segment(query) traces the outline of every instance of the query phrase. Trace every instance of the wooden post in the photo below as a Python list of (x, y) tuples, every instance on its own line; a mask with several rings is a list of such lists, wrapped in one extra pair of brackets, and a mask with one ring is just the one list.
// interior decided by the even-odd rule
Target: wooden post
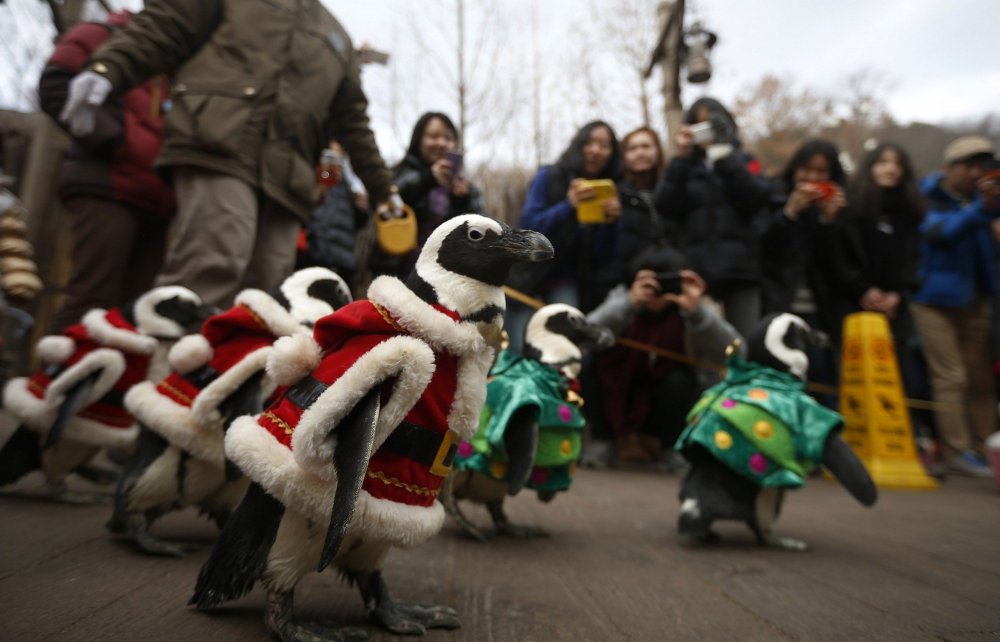
[(681, 64), (681, 49), (683, 33), (683, 19), (685, 8), (685, 0), (664, 0), (657, 6), (657, 19), (660, 26), (660, 33), (657, 45), (652, 54), (645, 76), (647, 78), (651, 75), (654, 67), (659, 63), (662, 74), (662, 91), (664, 98), (668, 132), (667, 141), (668, 153), (672, 156), (675, 152), (675, 140), (676, 133), (683, 120), (683, 106), (681, 100), (680, 70)]

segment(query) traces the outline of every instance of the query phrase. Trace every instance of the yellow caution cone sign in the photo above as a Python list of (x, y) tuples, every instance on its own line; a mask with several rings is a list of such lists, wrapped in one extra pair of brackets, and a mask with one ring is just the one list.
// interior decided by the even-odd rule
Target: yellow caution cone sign
[(849, 315), (844, 322), (842, 349), (842, 365), (839, 402), (845, 425), (843, 437), (865, 465), (877, 487), (928, 489), (938, 488), (937, 482), (926, 473), (918, 457), (911, 421), (905, 401), (893, 340), (886, 317), (880, 313), (860, 312)]

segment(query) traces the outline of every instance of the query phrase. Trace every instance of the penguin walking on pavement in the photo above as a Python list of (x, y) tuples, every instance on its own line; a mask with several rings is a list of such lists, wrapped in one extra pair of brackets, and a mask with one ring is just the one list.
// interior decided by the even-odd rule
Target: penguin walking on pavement
[(152, 522), (172, 511), (194, 505), (221, 525), (241, 500), (249, 483), (224, 456), (224, 432), (236, 416), (260, 413), (264, 399), (275, 389), (263, 372), (274, 342), (281, 337), (300, 335), (308, 336), (315, 321), (352, 301), (349, 288), (337, 273), (323, 267), (311, 267), (293, 273), (278, 286), (273, 296), (255, 288), (238, 293), (232, 308), (206, 320), (199, 334), (187, 335), (172, 347), (168, 359), (173, 371), (157, 383), (147, 381), (130, 388), (124, 403), (142, 428), (138, 448), (126, 466), (117, 488), (114, 513), (107, 526), (112, 533), (126, 536), (142, 551), (153, 555), (182, 556), (198, 548), (193, 543), (164, 541), (149, 533)]
[(747, 523), (760, 545), (803, 551), (808, 547), (802, 540), (774, 535), (772, 531), (783, 504), (785, 490), (804, 486), (806, 476), (821, 464), (863, 505), (872, 506), (877, 498), (877, 489), (864, 466), (841, 437), (843, 417), (813, 400), (805, 391), (808, 346), (824, 339), (799, 317), (782, 312), (765, 317), (748, 338), (745, 360), (736, 345), (729, 350), (725, 380), (708, 390), (688, 414), (688, 425), (674, 447), (692, 464), (680, 488), (679, 534), (704, 542), (717, 542), (719, 536), (710, 529), (714, 520), (735, 520)]
[(133, 417), (123, 405), (123, 397), (130, 387), (144, 380), (160, 341), (174, 341), (207, 316), (210, 311), (193, 291), (177, 286), (163, 286), (147, 291), (132, 304), (122, 308), (94, 309), (85, 314), (80, 323), (69, 327), (60, 335), (42, 337), (35, 350), (45, 367), (31, 376), (12, 379), (3, 389), (3, 407), (22, 423), (0, 451), (0, 485), (13, 483), (32, 470), (42, 469), (55, 498), (71, 503), (90, 503), (109, 500), (108, 496), (70, 492), (66, 486), (67, 475), (75, 472), (86, 474), (86, 465), (101, 448), (127, 450), (133, 446), (139, 431)]
[(392, 597), (381, 571), (390, 548), (410, 548), (439, 532), (445, 513), (435, 498), (448, 474), (458, 443), (475, 432), (486, 393), (486, 378), (497, 349), (506, 305), (502, 287), (514, 262), (546, 260), (553, 256), (552, 244), (538, 232), (516, 230), (482, 215), (466, 214), (445, 221), (429, 236), (406, 283), (387, 275), (373, 280), (366, 300), (355, 302), (316, 322), (312, 342), (296, 335), (278, 340), (267, 368), (278, 384), (291, 386), (258, 417), (239, 417), (230, 428), (225, 438), (226, 454), (252, 481), (245, 497), (228, 521), (201, 572), (191, 602), (202, 609), (242, 596), (259, 580), (268, 591), (267, 627), (282, 640), (347, 639), (364, 635), (364, 631), (313, 627), (297, 623), (292, 614), (294, 587), (307, 572), (333, 564), (348, 581), (357, 585), (369, 618), (396, 634), (422, 634), (429, 628), (457, 628), (460, 624), (453, 608), (404, 602)]
[(478, 430), (471, 440), (460, 444), (453, 472), (439, 497), (446, 511), (470, 536), (484, 542), (490, 537), (464, 515), (457, 500), (466, 500), (487, 506), (497, 534), (519, 537), (536, 537), (548, 535), (542, 528), (510, 523), (503, 506), (505, 497), (517, 495), (524, 486), (536, 491), (540, 500), (546, 503), (570, 487), (573, 469), (580, 453), (582, 432), (585, 421), (579, 410), (584, 400), (577, 394), (577, 382), (584, 350), (609, 348), (615, 340), (609, 328), (588, 322), (582, 312), (567, 304), (549, 304), (535, 311), (525, 329), (523, 357), (503, 352), (491, 373), (486, 402)]

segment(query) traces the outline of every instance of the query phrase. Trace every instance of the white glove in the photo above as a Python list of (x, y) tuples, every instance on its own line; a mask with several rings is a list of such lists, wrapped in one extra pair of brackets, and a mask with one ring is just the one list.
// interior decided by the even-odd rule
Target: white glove
[(92, 133), (94, 128), (97, 108), (102, 105), (112, 90), (112, 84), (104, 75), (91, 71), (84, 71), (73, 78), (70, 83), (67, 100), (59, 117), (60, 121), (68, 125), (71, 134), (76, 137), (82, 137)]

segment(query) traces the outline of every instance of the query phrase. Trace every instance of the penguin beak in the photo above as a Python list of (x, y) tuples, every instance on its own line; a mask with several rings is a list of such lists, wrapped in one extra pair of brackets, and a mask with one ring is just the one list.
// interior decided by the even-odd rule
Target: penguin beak
[(554, 258), (554, 249), (550, 241), (541, 233), (529, 230), (510, 230), (504, 234), (496, 246), (503, 250), (516, 261), (538, 262)]

